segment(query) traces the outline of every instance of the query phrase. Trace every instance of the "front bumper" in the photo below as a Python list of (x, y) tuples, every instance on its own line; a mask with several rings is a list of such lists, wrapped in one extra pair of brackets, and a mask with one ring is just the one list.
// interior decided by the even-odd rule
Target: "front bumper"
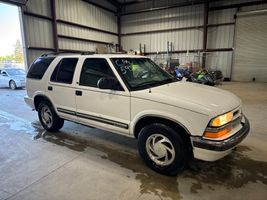
[(24, 88), (26, 84), (25, 81), (19, 80), (21, 81), (16, 81), (16, 86), (19, 87)]
[(244, 115), (244, 122), (241, 122), (242, 128), (236, 133), (230, 137), (223, 140), (218, 141), (206, 139), (202, 137), (196, 137), (192, 136), (191, 139), (193, 147), (193, 149), (194, 157), (203, 160), (212, 161), (217, 160), (221, 158), (230, 153), (232, 149), (242, 141), (248, 134), (250, 129), (250, 125), (248, 120)]

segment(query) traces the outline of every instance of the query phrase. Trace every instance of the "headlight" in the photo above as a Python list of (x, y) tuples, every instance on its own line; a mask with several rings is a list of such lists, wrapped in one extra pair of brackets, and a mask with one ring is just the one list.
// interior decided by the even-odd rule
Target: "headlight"
[(203, 135), (204, 137), (213, 139), (222, 137), (223, 136), (230, 132), (232, 129), (232, 125), (227, 126), (225, 127), (221, 127), (226, 124), (227, 124), (233, 120), (233, 112), (229, 112), (212, 119), (211, 121), (208, 128), (206, 130)]
[(219, 127), (224, 125), (232, 121), (233, 119), (233, 113), (231, 112), (229, 112), (227, 113), (217, 117), (211, 121), (210, 126), (215, 127)]

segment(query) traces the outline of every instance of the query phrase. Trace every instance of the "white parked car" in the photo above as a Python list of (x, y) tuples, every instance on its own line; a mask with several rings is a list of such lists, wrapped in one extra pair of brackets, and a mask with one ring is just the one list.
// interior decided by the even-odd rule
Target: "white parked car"
[(26, 74), (24, 70), (19, 68), (3, 68), (5, 69), (1, 69), (0, 78), (0, 87), (9, 87), (14, 90), (18, 88), (22, 88), (26, 86), (25, 85)]
[(137, 138), (139, 152), (145, 163), (154, 170), (160, 173), (168, 175), (175, 175), (184, 168), (191, 157), (207, 161), (214, 161), (221, 158), (230, 153), (232, 149), (246, 137), (249, 131), (249, 122), (243, 114), (240, 99), (233, 94), (224, 90), (187, 82), (179, 82), (159, 67), (148, 58), (140, 56), (121, 55), (117, 54), (111, 55), (49, 54), (44, 54), (33, 63), (28, 72), (26, 86), (27, 90), (26, 103), (32, 108), (38, 111), (39, 120), (45, 129), (52, 132), (61, 129), (66, 120), (103, 129), (115, 133)]

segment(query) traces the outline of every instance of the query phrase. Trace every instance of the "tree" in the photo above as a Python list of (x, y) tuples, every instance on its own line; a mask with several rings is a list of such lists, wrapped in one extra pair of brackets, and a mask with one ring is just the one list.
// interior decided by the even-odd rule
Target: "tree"
[(18, 63), (23, 63), (24, 61), (23, 51), (21, 43), (19, 39), (18, 38), (15, 45), (14, 56), (14, 60)]
[(14, 60), (14, 55), (12, 54), (4, 56), (0, 56), (0, 62), (10, 61)]

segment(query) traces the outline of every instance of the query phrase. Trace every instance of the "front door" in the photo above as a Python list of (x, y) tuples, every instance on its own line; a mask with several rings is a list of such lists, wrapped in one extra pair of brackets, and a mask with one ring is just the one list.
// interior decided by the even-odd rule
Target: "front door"
[(80, 71), (80, 79), (76, 87), (76, 96), (77, 112), (78, 120), (83, 123), (96, 127), (110, 131), (119, 132), (123, 134), (129, 134), (130, 110), (130, 95), (128, 91), (125, 91), (119, 83), (117, 89), (112, 90), (108, 89), (99, 89), (97, 86), (98, 80), (104, 77), (107, 78), (115, 78), (114, 72), (105, 58), (86, 58), (84, 62)]
[(5, 74), (7, 73), (3, 71), (0, 75), (0, 87), (8, 87), (9, 85), (9, 80), (10, 80), (7, 74)]

